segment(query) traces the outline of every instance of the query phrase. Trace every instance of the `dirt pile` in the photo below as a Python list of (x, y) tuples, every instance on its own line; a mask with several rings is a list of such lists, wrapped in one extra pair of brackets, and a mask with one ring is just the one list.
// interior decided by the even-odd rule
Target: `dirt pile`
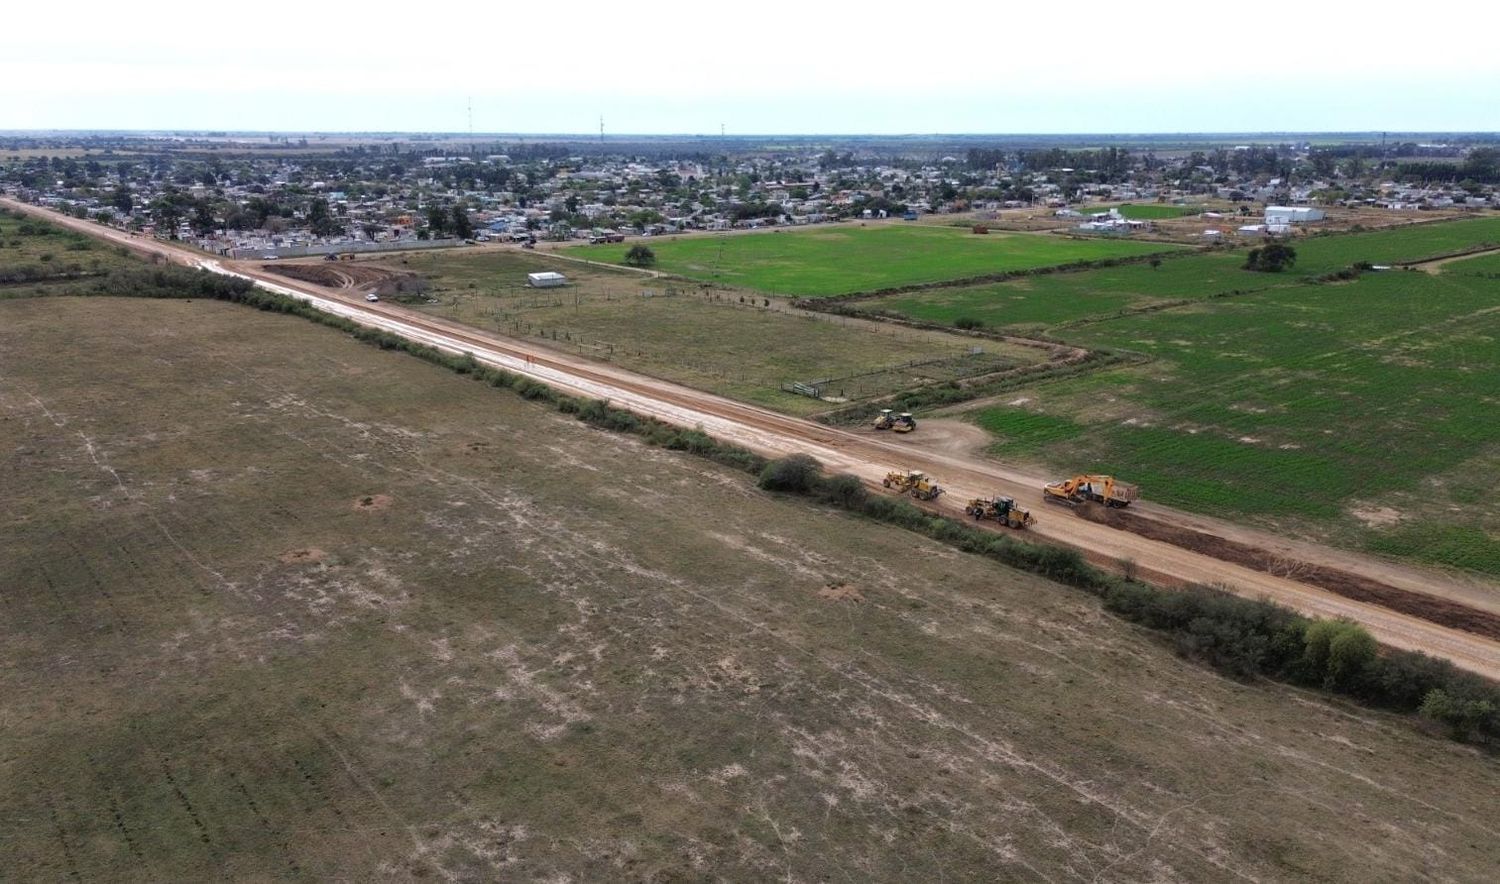
[(1265, 550), (1215, 535), (1157, 521), (1125, 511), (1087, 504), (1077, 508), (1078, 515), (1085, 519), (1255, 569), (1262, 572), (1303, 582), (1354, 600), (1378, 605), (1441, 625), (1500, 640), (1500, 616), (1472, 608), (1457, 602), (1405, 590), (1350, 572), (1280, 556)]

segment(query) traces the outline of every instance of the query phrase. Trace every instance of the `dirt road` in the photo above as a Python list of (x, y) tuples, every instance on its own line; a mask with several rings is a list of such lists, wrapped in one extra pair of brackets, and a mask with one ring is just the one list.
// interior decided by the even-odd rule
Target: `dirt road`
[[(572, 395), (610, 400), (614, 405), (680, 426), (699, 426), (710, 435), (772, 457), (806, 452), (834, 471), (852, 473), (873, 484), (891, 469), (920, 469), (939, 479), (948, 491), (935, 505), (943, 515), (958, 516), (968, 498), (1003, 493), (1034, 506), (1039, 522), (1031, 533), (1038, 539), (1078, 549), (1096, 563), (1114, 568), (1129, 560), (1143, 577), (1169, 584), (1214, 584), (1241, 595), (1265, 598), (1313, 616), (1351, 619), (1362, 623), (1384, 645), (1442, 656), (1467, 669), (1500, 680), (1500, 643), (1376, 605), (1355, 601), (1297, 580), (1260, 571), (1076, 517), (1065, 509), (1042, 508), (1038, 478), (971, 455), (923, 448), (918, 434), (905, 438), (825, 426), (659, 380), (443, 320), (385, 303), (366, 304), (358, 294), (279, 277), (255, 265), (216, 260), (188, 248), (132, 235), (28, 205), (0, 199), (0, 203), (53, 222), (166, 260), (250, 279), (268, 289), (311, 302), (320, 309), (451, 352), (471, 352), (479, 361), (537, 379)], [(1153, 518), (1233, 530), (1238, 539), (1261, 537), (1264, 542), (1290, 544), (1304, 560), (1372, 574), (1404, 589), (1493, 607), (1496, 599), (1481, 587), (1462, 585), (1448, 577), (1284, 539), (1159, 507), (1142, 507)]]
[(1416, 268), (1430, 274), (1440, 274), (1446, 265), (1500, 252), (1500, 248), (1486, 248), (1455, 255), (1423, 261), (1410, 262), (1400, 266), (1408, 268)]

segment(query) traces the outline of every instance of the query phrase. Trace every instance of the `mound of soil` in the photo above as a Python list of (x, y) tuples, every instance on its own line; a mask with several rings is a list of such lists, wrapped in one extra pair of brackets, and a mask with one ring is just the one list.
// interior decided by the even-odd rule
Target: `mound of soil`
[(1083, 518), (1264, 572), (1316, 586), (1344, 597), (1377, 605), (1445, 626), (1500, 640), (1500, 616), (1466, 606), (1458, 602), (1398, 588), (1370, 578), (1337, 569), (1286, 558), (1255, 547), (1215, 535), (1163, 523), (1125, 511), (1092, 504), (1077, 507), (1078, 514)]
[(390, 496), (383, 494), (377, 494), (361, 497), (356, 499), (353, 504), (353, 508), (358, 511), (370, 511), (387, 509), (391, 504), (392, 500)]
[(833, 601), (845, 601), (860, 602), (864, 601), (864, 597), (858, 588), (846, 583), (831, 583), (819, 590), (817, 594), (821, 597)]

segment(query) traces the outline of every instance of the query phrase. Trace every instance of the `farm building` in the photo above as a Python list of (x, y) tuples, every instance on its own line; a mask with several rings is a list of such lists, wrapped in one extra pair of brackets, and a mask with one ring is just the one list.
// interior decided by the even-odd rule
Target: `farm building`
[(1310, 207), (1267, 206), (1265, 213), (1265, 222), (1269, 225), (1284, 225), (1320, 221), (1325, 219), (1326, 215), (1323, 210)]
[(547, 271), (547, 272), (528, 273), (528, 285), (536, 288), (557, 287), (565, 285), (567, 281), (564, 275), (557, 272)]

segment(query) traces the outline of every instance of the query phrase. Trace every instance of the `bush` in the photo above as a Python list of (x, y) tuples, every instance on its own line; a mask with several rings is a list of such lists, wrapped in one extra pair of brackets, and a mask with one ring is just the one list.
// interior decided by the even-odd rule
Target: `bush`
[(954, 327), (965, 330), (975, 330), (983, 328), (985, 323), (981, 319), (966, 316), (957, 318), (953, 322)]
[(1366, 668), (1372, 663), (1376, 655), (1376, 644), (1368, 632), (1356, 624), (1348, 621), (1319, 620), (1309, 624), (1304, 633), (1304, 647), (1299, 673), (1304, 680), (1328, 689), (1348, 692), (1357, 685)]
[(840, 474), (822, 481), (817, 488), (817, 494), (820, 499), (846, 510), (857, 511), (864, 507), (869, 497), (868, 492), (863, 482), (856, 475)]
[(1454, 740), (1468, 740), (1483, 732), (1494, 733), (1497, 713), (1500, 708), (1493, 699), (1471, 696), (1456, 696), (1441, 688), (1433, 688), (1424, 698), (1418, 713), (1426, 718), (1447, 725)]
[(820, 466), (814, 458), (803, 454), (795, 454), (788, 457), (774, 460), (766, 464), (759, 477), (758, 486), (764, 490), (804, 494), (813, 490), (819, 482)]
[(1292, 246), (1278, 242), (1271, 242), (1262, 247), (1251, 249), (1243, 269), (1261, 272), (1280, 272), (1296, 263), (1296, 251)]

